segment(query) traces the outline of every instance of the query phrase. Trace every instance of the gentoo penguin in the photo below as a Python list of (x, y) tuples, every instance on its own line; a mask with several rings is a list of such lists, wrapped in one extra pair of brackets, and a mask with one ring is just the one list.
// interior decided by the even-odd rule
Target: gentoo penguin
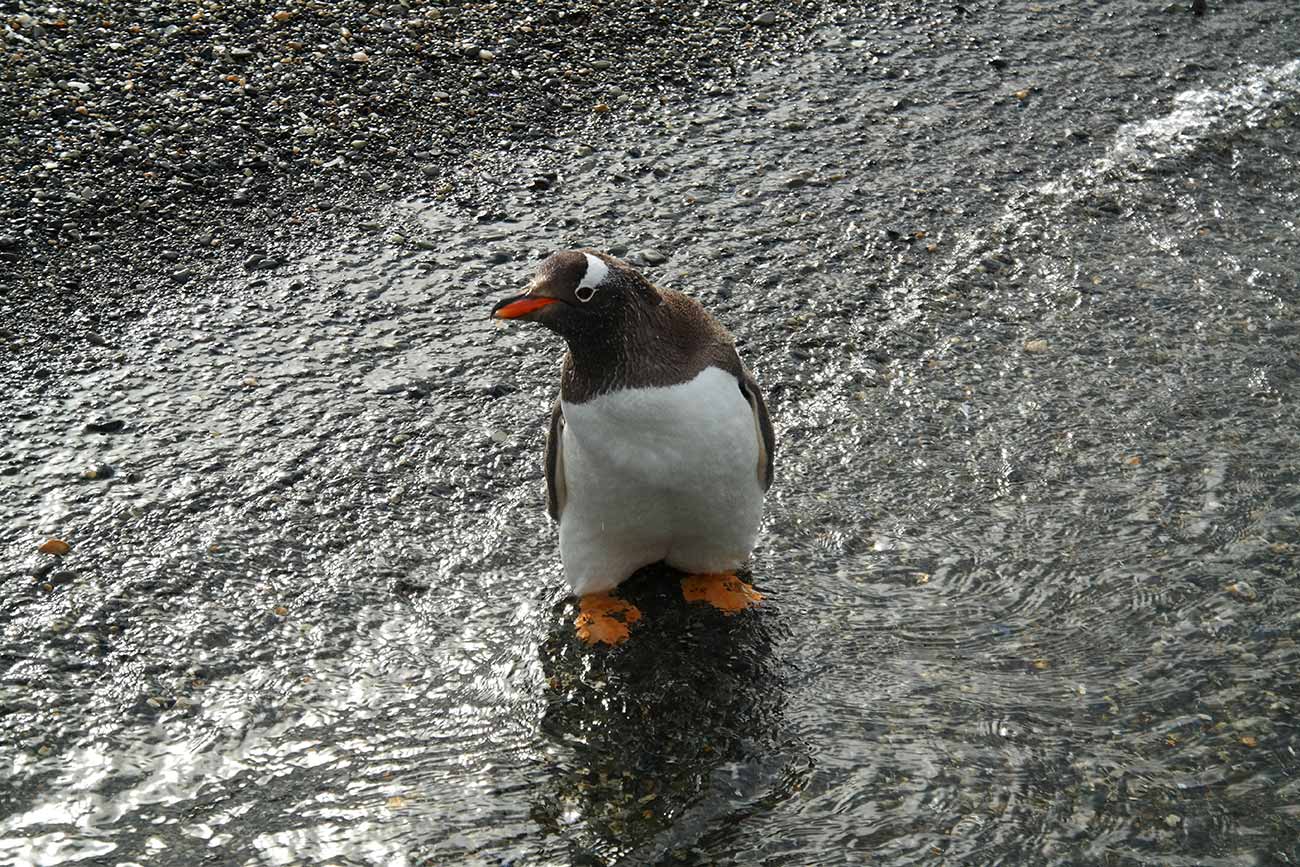
[(656, 287), (625, 262), (591, 249), (558, 252), (545, 259), (525, 293), (496, 304), (492, 317), (535, 321), (563, 337), (569, 347), (562, 366), (560, 393), (551, 412), (545, 464), (548, 512), (558, 522), (564, 575), (581, 602), (576, 631), (587, 642), (621, 643), (641, 612), (609, 592), (643, 566), (661, 561), (688, 574), (681, 585), (687, 601), (705, 600), (729, 612), (746, 607), (761, 597), (733, 573), (750, 555), (759, 529), (764, 495), (772, 481), (775, 451), (773, 430), (760, 390), (735, 350), (733, 336), (696, 301), (677, 291)]

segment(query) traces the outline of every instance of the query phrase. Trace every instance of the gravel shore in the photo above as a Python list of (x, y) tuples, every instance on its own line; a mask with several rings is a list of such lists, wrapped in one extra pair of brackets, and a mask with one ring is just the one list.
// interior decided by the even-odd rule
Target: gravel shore
[(769, 7), (745, 3), (434, 3), (412, 0), (387, 4), (297, 2), (249, 6), (208, 1), (197, 5), (86, 3), (35, 6), (1, 16), (0, 113), (5, 154), (0, 170), (5, 192), (0, 214), (0, 295), (5, 307), (0, 340), (9, 347), (0, 380), (11, 393), (59, 390), (60, 372), (88, 367), (117, 341), (114, 333), (158, 304), (182, 304), (200, 295), (211, 277), (277, 269), (297, 250), (364, 230), (370, 212), (406, 194), (452, 197), (470, 209), (487, 186), (548, 184), (547, 177), (487, 177), (452, 187), (447, 178), (478, 150), (506, 145), (527, 152), (549, 147), (559, 131), (598, 139), (604, 126), (630, 121), (656, 101), (691, 92), (720, 93), (744, 61), (796, 48), (824, 13), (819, 0)]

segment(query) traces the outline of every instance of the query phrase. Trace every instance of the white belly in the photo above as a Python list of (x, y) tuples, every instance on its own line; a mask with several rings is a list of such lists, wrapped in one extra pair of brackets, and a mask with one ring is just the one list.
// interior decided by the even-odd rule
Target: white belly
[(581, 404), (564, 403), (563, 461), (567, 496), (560, 522), (560, 549), (567, 579), (577, 595), (611, 589), (641, 567), (664, 559), (672, 567), (693, 573), (727, 571), (741, 566), (754, 546), (761, 517), (763, 492), (758, 479), (758, 434), (752, 411), (732, 374), (710, 366), (688, 383), (667, 387), (618, 391)]

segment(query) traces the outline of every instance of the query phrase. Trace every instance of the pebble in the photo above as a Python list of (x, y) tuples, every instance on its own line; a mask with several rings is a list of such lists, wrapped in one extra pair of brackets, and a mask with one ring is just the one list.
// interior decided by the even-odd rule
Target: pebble
[(281, 260), (275, 257), (256, 253), (245, 258), (242, 263), (243, 268), (250, 271), (274, 269), (284, 264)]
[(773, 26), (776, 22), (777, 18), (775, 11), (765, 11), (754, 18), (754, 23), (760, 26), (767, 27)]
[(42, 543), (38, 548), (39, 553), (61, 557), (69, 553), (71, 546), (65, 541), (59, 539), (51, 538)]
[(111, 478), (115, 475), (115, 471), (113, 467), (107, 464), (99, 464), (84, 471), (82, 475), (84, 479), (91, 480), (99, 480)]
[(56, 569), (59, 564), (58, 559), (47, 559), (35, 564), (29, 569), (28, 574), (33, 578), (39, 580), (43, 579)]
[(657, 249), (653, 248), (646, 248), (639, 251), (636, 255), (647, 264), (652, 266), (662, 264), (669, 260), (667, 256)]
[(49, 584), (55, 586), (65, 585), (71, 583), (76, 577), (77, 573), (72, 570), (60, 570), (51, 572), (46, 579)]
[(1252, 602), (1258, 600), (1258, 592), (1248, 583), (1244, 581), (1238, 581), (1231, 584), (1226, 588), (1229, 593), (1234, 596), (1245, 601)]
[(107, 419), (88, 422), (84, 425), (83, 432), (107, 434), (120, 432), (125, 426), (125, 421), (121, 419)]
[(1023, 342), (1023, 348), (1026, 353), (1035, 354), (1041, 354), (1047, 352), (1049, 348), (1049, 344), (1047, 340), (1043, 339), (1034, 339)]

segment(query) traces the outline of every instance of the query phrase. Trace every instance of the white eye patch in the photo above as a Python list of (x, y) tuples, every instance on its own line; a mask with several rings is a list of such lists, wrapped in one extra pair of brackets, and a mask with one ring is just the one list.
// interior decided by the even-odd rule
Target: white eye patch
[(585, 253), (587, 267), (583, 278), (575, 290), (575, 295), (580, 302), (588, 302), (593, 298), (596, 290), (608, 274), (609, 269), (605, 262), (599, 258), (589, 253)]

